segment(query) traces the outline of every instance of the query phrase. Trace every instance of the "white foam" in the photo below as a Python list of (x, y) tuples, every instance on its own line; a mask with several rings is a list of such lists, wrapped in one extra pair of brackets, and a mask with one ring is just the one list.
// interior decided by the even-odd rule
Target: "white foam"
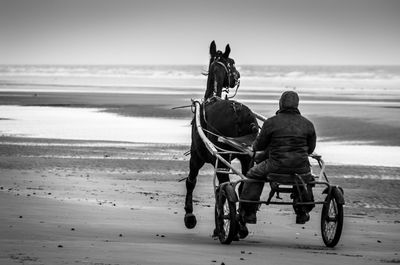
[(185, 143), (189, 142), (190, 134), (189, 120), (155, 118), (127, 117), (121, 116), (111, 113), (101, 112), (103, 109), (89, 108), (40, 107), (32, 106), (0, 106), (0, 116), (8, 120), (0, 120), (0, 133), (3, 135), (12, 135), (43, 138), (53, 138), (77, 140), (120, 141), (134, 142), (165, 143)]
[(388, 146), (366, 145), (342, 142), (319, 142), (317, 145), (316, 152), (322, 155), (325, 162), (332, 164), (356, 165), (377, 166), (400, 167), (400, 146)]

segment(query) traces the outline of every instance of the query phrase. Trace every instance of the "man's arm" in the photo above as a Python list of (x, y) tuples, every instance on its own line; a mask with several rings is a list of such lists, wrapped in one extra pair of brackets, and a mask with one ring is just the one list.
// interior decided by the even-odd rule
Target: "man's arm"
[(265, 151), (268, 146), (270, 142), (271, 138), (271, 133), (269, 128), (269, 124), (268, 120), (264, 122), (264, 123), (259, 134), (253, 144), (253, 150), (256, 151)]
[(314, 152), (316, 145), (316, 135), (315, 130), (313, 124), (311, 124), (311, 128), (310, 133), (308, 136), (307, 142), (308, 146), (308, 154), (310, 154)]

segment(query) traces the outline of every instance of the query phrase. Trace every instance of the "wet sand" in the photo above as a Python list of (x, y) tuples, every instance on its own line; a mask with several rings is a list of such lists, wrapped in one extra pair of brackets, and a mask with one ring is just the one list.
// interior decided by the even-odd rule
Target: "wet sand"
[[(320, 206), (312, 212), (311, 221), (305, 225), (296, 225), (294, 215), (290, 207), (263, 206), (258, 216), (259, 224), (250, 226), (251, 235), (246, 239), (225, 247), (211, 237), (214, 221), (214, 200), (212, 192), (211, 166), (206, 166), (202, 169), (194, 195), (198, 226), (192, 230), (186, 229), (183, 224), (185, 187), (183, 182), (176, 181), (188, 175), (188, 158), (183, 155), (189, 145), (116, 143), (8, 137), (0, 137), (0, 264), (7, 264), (306, 264), (386, 264), (400, 263), (400, 248), (398, 244), (400, 229), (399, 168), (344, 165), (328, 165), (328, 173), (332, 183), (341, 185), (345, 191), (345, 221), (342, 239), (334, 250), (324, 247), (319, 230)], [(320, 138), (329, 139), (337, 137), (341, 140), (373, 141), (380, 144), (399, 145), (398, 122), (393, 122), (400, 109), (375, 106), (324, 107), (306, 104), (303, 113), (314, 118)], [(27, 105), (102, 107), (108, 111), (130, 116), (191, 117), (190, 109), (169, 110), (174, 106), (191, 104), (187, 99), (167, 96), (159, 98), (161, 105), (154, 105), (155, 96), (57, 94), (8, 93), (2, 92), (0, 96), (0, 104)], [(275, 105), (255, 105), (254, 109), (268, 116), (273, 114)], [(385, 175), (394, 178), (384, 179)]]

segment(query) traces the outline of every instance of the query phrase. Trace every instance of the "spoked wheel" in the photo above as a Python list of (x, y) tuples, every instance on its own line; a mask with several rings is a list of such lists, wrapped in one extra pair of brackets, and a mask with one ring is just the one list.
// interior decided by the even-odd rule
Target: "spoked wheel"
[(338, 194), (333, 191), (331, 196), (327, 196), (325, 202), (327, 203), (323, 205), (321, 217), (321, 231), (322, 237), (324, 242), (327, 247), (333, 247), (337, 245), (341, 236), (343, 225), (343, 205), (337, 202), (339, 201)]
[(236, 204), (234, 202), (230, 202), (227, 198), (225, 192), (221, 191), (219, 197), (217, 206), (216, 217), (216, 222), (219, 240), (223, 244), (230, 244), (237, 234), (236, 208)]

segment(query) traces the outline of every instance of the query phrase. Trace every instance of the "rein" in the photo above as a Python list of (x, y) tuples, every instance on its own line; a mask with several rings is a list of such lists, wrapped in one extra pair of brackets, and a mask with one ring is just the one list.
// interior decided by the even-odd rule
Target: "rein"
[[(230, 98), (228, 99), (235, 97), (239, 88), (240, 84), (240, 80), (237, 80), (237, 84), (234, 95), (227, 98)], [(227, 89), (223, 90), (227, 93), (229, 93), (229, 89)]]

